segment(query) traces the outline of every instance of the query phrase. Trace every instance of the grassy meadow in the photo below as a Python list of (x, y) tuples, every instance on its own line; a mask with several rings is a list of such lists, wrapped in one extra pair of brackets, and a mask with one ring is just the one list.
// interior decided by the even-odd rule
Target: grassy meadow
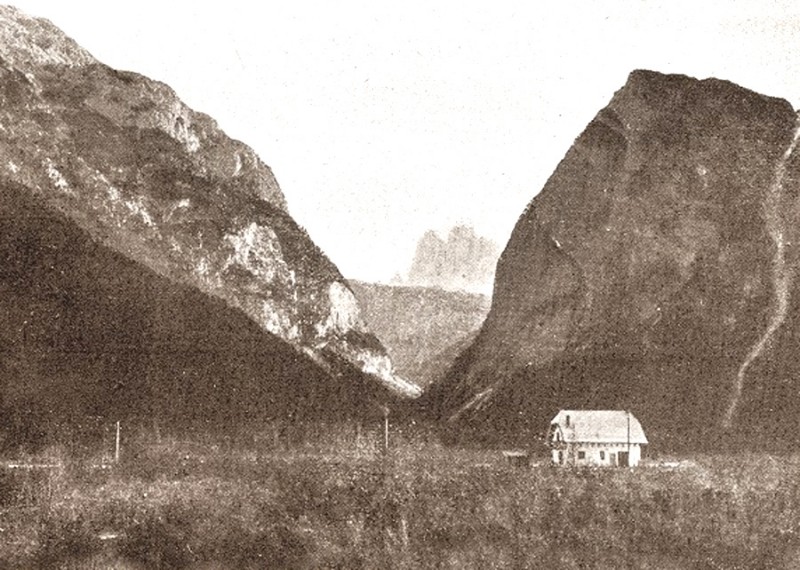
[(800, 568), (800, 457), (763, 455), (697, 456), (663, 464), (650, 462), (633, 470), (573, 470), (548, 467), (544, 455), (528, 469), (506, 465), (500, 451), (446, 448), (429, 439), (425, 442), (396, 441), (388, 456), (381, 453), (378, 432), (356, 440), (346, 435), (315, 438), (313, 444), (276, 445), (268, 440), (202, 442), (163, 440), (159, 443), (126, 442), (119, 465), (100, 465), (98, 456), (71, 457), (58, 445), (21, 459), (27, 464), (61, 465), (47, 468), (6, 467), (0, 471), (0, 568), (136, 569), (375, 568), (603, 568), (681, 569)]

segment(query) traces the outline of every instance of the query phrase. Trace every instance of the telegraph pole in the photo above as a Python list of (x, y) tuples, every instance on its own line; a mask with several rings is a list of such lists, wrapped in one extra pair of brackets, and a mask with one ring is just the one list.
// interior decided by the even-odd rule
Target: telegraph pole
[(115, 463), (119, 463), (120, 455), (120, 422), (118, 419), (116, 422), (115, 446)]
[(385, 406), (383, 407), (384, 419), (384, 453), (388, 453), (389, 445), (389, 408)]
[(631, 464), (631, 446), (630, 423), (630, 411), (628, 410), (626, 411), (627, 421), (627, 440), (628, 462), (628, 466), (632, 465)]

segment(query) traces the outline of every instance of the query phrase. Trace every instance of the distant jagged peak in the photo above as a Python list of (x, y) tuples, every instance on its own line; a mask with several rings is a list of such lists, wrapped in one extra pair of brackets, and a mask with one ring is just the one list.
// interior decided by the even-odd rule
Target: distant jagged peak
[(420, 239), (408, 275), (407, 284), (441, 288), (447, 290), (458, 290), (490, 294), (494, 277), (494, 270), (499, 254), (499, 248), (493, 241), (476, 233), (473, 227), (465, 224), (460, 224), (451, 228), (444, 239), (432, 230), (426, 231)]
[(470, 226), (461, 224), (452, 227), (448, 234), (448, 241), (455, 239), (484, 239), (477, 235), (474, 229)]
[(472, 245), (495, 255), (499, 255), (499, 250), (498, 245), (488, 238), (478, 235), (472, 226), (462, 224), (453, 227), (448, 234), (447, 243), (457, 243), (461, 242)]
[(0, 56), (4, 61), (24, 70), (31, 65), (59, 65), (74, 67), (97, 63), (95, 59), (88, 51), (81, 47), (47, 19), (32, 17), (12, 6), (0, 4)]
[(427, 230), (423, 235), (419, 242), (418, 247), (423, 246), (429, 247), (430, 246), (441, 246), (445, 244), (445, 240), (441, 238), (437, 232), (433, 230)]

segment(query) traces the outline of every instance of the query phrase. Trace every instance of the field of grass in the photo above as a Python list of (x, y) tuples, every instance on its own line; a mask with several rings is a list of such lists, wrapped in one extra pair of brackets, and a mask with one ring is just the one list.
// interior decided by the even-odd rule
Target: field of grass
[(269, 446), (175, 442), (127, 447), (121, 463), (104, 469), (86, 458), (74, 460), (55, 447), (26, 461), (63, 465), (59, 468), (0, 469), (0, 568), (144, 569), (357, 568), (612, 568), (674, 569), (685, 568), (800, 568), (800, 457), (766, 455), (698, 456), (668, 466), (651, 464), (632, 470), (565, 470), (539, 464), (523, 470), (505, 464), (499, 451), (443, 448), (435, 443), (399, 445), (384, 458), (374, 440), (358, 447), (341, 440), (280, 450)]

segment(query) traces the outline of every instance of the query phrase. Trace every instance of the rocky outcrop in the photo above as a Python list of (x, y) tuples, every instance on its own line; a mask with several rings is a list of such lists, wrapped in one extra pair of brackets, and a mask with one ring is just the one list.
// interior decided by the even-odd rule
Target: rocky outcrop
[(800, 157), (793, 151), (796, 140), (795, 112), (786, 101), (763, 96), (724, 81), (637, 71), (577, 139), (543, 189), (523, 213), (498, 264), (492, 309), (476, 341), (463, 353), (430, 403), (451, 428), (481, 436), (541, 431), (559, 408), (632, 408), (656, 445), (714, 445), (720, 441), (794, 443), (800, 408), (796, 335), (800, 326), (794, 269), (797, 263)]
[[(416, 396), (417, 388), (397, 377), (381, 345), (363, 325), (356, 300), (340, 273), (289, 215), (283, 195), (270, 169), (246, 145), (228, 138), (209, 117), (187, 108), (169, 87), (133, 73), (117, 71), (104, 66), (48, 22), (28, 17), (12, 8), (0, 6), (0, 181), (23, 201), (26, 193), (50, 215), (54, 212), (100, 246), (141, 266), (144, 272), (204, 293), (243, 313), (260, 328), (332, 372), (331, 362), (342, 362), (368, 375), (377, 383), (401, 396)], [(69, 270), (78, 275), (85, 270), (79, 264)], [(47, 254), (33, 249), (30, 256)]]
[(486, 294), (490, 294), (496, 264), (499, 253), (497, 246), (491, 240), (477, 235), (470, 226), (456, 226), (451, 230), (446, 239), (442, 239), (433, 231), (426, 232), (418, 243), (407, 281), (409, 285), (439, 288), (454, 291), (458, 290)]

